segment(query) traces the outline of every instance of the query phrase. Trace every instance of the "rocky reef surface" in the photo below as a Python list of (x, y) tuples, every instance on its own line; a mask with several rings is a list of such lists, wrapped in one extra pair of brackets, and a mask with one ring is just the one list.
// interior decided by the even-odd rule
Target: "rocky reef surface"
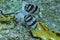
[[(20, 11), (22, 6), (22, 2), (25, 1), (29, 3), (32, 3), (38, 5), (40, 8), (40, 12), (39, 15), (40, 13), (40, 18), (38, 19), (42, 19), (39, 21), (42, 22), (46, 24), (50, 30), (57, 30), (55, 31), (60, 32), (60, 0), (0, 0), (0, 10), (2, 10), (4, 14), (16, 13)], [(12, 23), (8, 25), (6, 24), (1, 24), (0, 22), (0, 40), (40, 40), (38, 39), (32, 38), (28, 31), (28, 29), (27, 29), (21, 25), (17, 24), (19, 26), (14, 26), (14, 22), (12, 22)], [(1, 13), (0, 12), (0, 14), (1, 14)]]

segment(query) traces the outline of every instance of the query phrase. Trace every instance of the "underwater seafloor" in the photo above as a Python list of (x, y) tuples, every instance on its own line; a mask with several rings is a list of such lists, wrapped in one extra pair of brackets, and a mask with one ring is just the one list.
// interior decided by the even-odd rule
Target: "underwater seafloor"
[[(25, 1), (29, 3), (32, 3), (38, 5), (40, 8), (40, 17), (42, 18), (38, 18), (41, 20), (39, 21), (45, 23), (48, 27), (48, 28), (52, 30), (56, 29), (57, 32), (60, 32), (60, 0), (0, 0), (0, 10), (2, 10), (4, 14), (17, 13), (21, 10), (22, 6), (22, 2)], [(10, 23), (12, 24), (6, 24), (0, 23), (0, 40), (40, 40), (32, 37), (31, 36), (28, 31), (28, 29), (27, 29), (21, 25), (20, 26), (17, 22), (16, 24), (18, 24), (18, 26), (14, 26), (14, 22)], [(0, 12), (0, 18), (2, 16)], [(9, 18), (8, 17), (8, 19), (9, 19)]]

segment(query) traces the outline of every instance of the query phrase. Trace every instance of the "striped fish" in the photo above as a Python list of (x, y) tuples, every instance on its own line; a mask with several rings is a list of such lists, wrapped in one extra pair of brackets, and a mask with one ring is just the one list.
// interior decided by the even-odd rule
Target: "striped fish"
[(31, 15), (25, 15), (24, 18), (24, 20), (26, 24), (29, 28), (36, 28), (37, 20)]
[(26, 12), (30, 13), (31, 14), (35, 14), (39, 13), (40, 9), (37, 5), (31, 4), (26, 4), (24, 8)]

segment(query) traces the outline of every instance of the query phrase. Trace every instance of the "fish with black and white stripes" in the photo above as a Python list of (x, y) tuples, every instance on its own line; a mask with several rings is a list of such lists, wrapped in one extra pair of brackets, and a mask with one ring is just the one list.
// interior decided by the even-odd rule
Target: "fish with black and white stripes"
[(37, 19), (35, 18), (31, 15), (25, 15), (24, 17), (24, 21), (27, 27), (28, 25), (29, 27), (30, 28), (36, 28), (37, 23)]
[(30, 14), (36, 14), (40, 12), (40, 7), (39, 9), (38, 5), (34, 5), (34, 4), (29, 3), (27, 4), (26, 4), (24, 8), (26, 12), (28, 12)]

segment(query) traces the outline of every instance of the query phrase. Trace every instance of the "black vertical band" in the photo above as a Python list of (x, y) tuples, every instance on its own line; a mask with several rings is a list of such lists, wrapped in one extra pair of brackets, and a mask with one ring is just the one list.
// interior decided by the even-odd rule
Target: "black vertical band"
[(34, 9), (32, 13), (35, 13), (38, 9), (38, 5), (37, 7), (36, 5), (35, 10)]

